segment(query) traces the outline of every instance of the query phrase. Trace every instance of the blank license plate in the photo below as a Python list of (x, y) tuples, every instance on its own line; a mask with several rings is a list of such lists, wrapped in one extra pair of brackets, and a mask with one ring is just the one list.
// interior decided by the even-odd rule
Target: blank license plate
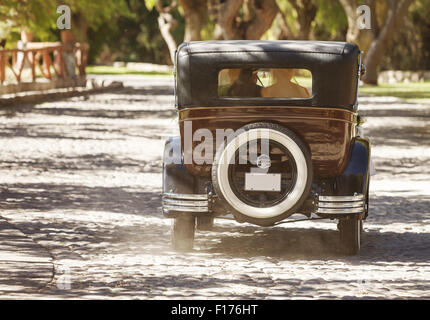
[(245, 191), (281, 191), (281, 174), (276, 174), (254, 173), (245, 173)]

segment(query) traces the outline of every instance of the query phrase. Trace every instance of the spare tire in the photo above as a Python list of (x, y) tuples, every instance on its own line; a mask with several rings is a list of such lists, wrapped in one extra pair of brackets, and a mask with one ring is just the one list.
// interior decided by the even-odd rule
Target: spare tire
[(250, 124), (241, 128), (227, 138), (227, 143), (219, 145), (212, 168), (212, 182), (217, 195), (226, 206), (228, 211), (234, 214), (237, 220), (241, 222), (248, 222), (263, 226), (268, 226), (284, 219), (294, 213), (302, 206), (310, 191), (312, 180), (312, 164), (310, 152), (306, 144), (292, 131), (277, 124), (264, 122)]

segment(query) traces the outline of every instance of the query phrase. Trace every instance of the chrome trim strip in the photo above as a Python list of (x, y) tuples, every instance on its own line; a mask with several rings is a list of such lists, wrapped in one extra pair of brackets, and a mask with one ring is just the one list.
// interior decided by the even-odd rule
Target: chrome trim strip
[(180, 199), (189, 200), (208, 200), (208, 195), (204, 194), (186, 194), (168, 193), (163, 193), (163, 199), (166, 198)]
[(357, 201), (362, 201), (364, 200), (364, 196), (361, 194), (353, 196), (319, 196), (319, 201), (334, 202), (338, 202)]
[(164, 199), (163, 200), (163, 205), (165, 204), (169, 205), (186, 206), (195, 207), (193, 206), (200, 207), (208, 207), (209, 203), (207, 200), (195, 201), (181, 200), (177, 200), (166, 198)]
[[(320, 110), (344, 111), (347, 112), (354, 114), (358, 114), (356, 112), (342, 108), (331, 107), (327, 106), (321, 107), (315, 107), (309, 106), (311, 107), (306, 107), (306, 111), (307, 110), (311, 109)], [(219, 106), (209, 107), (212, 109), (230, 109), (251, 108), (255, 108), (255, 106), (246, 105), (244, 106)], [(179, 113), (192, 110), (192, 111), (199, 110), (203, 110), (208, 109), (208, 106), (202, 106), (198, 107), (190, 107), (180, 108)], [(258, 108), (277, 108), (288, 109), (300, 107), (301, 106), (269, 106), (259, 105)]]
[(167, 206), (163, 206), (163, 210), (166, 211), (172, 211), (189, 212), (209, 212), (209, 208), (207, 207), (189, 207), (177, 206), (165, 205)]
[[(251, 115), (247, 116), (248, 115), (236, 115), (234, 116), (217, 116), (195, 117), (189, 117), (185, 119), (179, 119), (179, 122), (190, 121), (207, 120), (211, 120), (215, 119), (219, 120), (226, 119), (230, 120), (231, 119), (240, 119), (247, 118), (251, 119), (255, 117), (256, 116)], [(354, 123), (353, 120), (343, 119), (331, 117), (332, 118), (326, 117), (322, 117), (300, 116), (287, 116), (279, 115), (278, 118), (283, 119), (297, 119), (316, 120), (320, 120), (341, 121), (347, 123)], [(271, 115), (261, 115), (258, 117), (263, 118), (273, 118), (273, 116)]]
[(357, 208), (334, 208), (336, 209), (330, 208), (332, 209), (326, 208), (318, 208), (318, 213), (335, 214), (340, 214), (359, 213), (363, 213), (364, 211), (364, 206)]
[(361, 78), (362, 66), (363, 51), (360, 50), (359, 55), (359, 61), (357, 78), (356, 93), (355, 102), (353, 106), (354, 111), (356, 111), (358, 109), (358, 105), (359, 87)]
[(167, 193), (163, 193), (162, 202), (162, 206), (164, 212), (169, 211), (192, 212), (209, 212), (209, 199), (207, 194), (189, 194)]
[(179, 108), (178, 104), (177, 87), (177, 69), (178, 51), (178, 47), (174, 52), (174, 64), (173, 68), (174, 82), (174, 105), (176, 110), (180, 109)]
[(350, 208), (363, 207), (363, 201), (359, 201), (357, 202), (319, 202), (318, 205), (319, 208)]

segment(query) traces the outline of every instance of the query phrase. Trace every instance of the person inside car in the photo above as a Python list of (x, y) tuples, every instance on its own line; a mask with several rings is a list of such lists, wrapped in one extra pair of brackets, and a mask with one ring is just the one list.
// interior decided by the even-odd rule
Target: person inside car
[(253, 69), (241, 69), (238, 77), (227, 91), (227, 96), (236, 97), (261, 97), (261, 91), (262, 87), (256, 85), (257, 77), (254, 73)]
[(301, 86), (291, 81), (294, 75), (294, 69), (278, 68), (271, 69), (271, 73), (274, 79), (274, 84), (261, 90), (262, 97), (271, 97), (294, 98), (308, 98), (311, 96), (309, 92), (305, 87)]

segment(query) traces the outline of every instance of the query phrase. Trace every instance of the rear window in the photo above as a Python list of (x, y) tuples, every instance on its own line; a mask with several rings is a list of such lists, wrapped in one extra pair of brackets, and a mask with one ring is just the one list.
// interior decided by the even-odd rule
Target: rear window
[(219, 72), (218, 79), (218, 96), (223, 97), (243, 97), (252, 98), (256, 97), (269, 98), (310, 98), (312, 95), (312, 75), (310, 71), (306, 69), (278, 68), (262, 68), (258, 69), (244, 68), (232, 68), (230, 69), (223, 69)]

